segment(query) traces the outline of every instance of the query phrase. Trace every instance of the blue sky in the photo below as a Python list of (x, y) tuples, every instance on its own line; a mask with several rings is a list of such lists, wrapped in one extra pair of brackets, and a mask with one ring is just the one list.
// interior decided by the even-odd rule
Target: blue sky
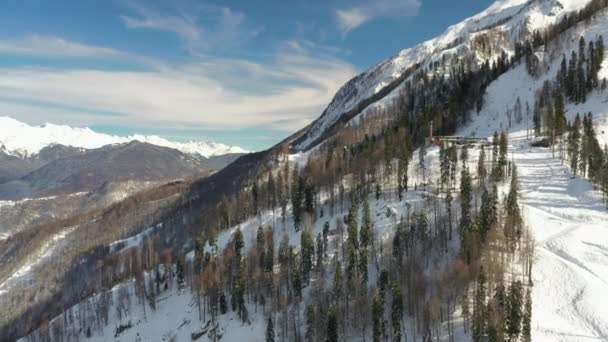
[(155, 134), (174, 140), (207, 139), (255, 150), (268, 147), (309, 123), (319, 116), (337, 89), (351, 77), (396, 53), (441, 33), (449, 26), (488, 7), (492, 0), (430, 0), (320, 1), (304, 0), (276, 1), (136, 0), (6, 0), (0, 15), (0, 113), (33, 124), (48, 122), (90, 127), (103, 132), (122, 135), (134, 133)]

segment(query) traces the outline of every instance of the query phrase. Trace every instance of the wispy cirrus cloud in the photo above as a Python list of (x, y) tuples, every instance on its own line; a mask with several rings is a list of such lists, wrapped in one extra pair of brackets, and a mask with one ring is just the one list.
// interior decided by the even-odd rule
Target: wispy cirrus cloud
[(227, 7), (214, 5), (204, 2), (169, 2), (166, 8), (161, 9), (152, 7), (145, 3), (133, 0), (128, 3), (131, 14), (124, 14), (120, 16), (127, 27), (133, 29), (148, 29), (173, 33), (182, 39), (187, 49), (196, 54), (206, 50), (220, 46), (231, 46), (249, 38), (254, 37), (261, 32), (262, 28), (248, 25), (246, 15)]
[[(0, 69), (0, 113), (7, 115), (18, 114), (32, 122), (56, 121), (63, 116), (73, 124), (85, 125), (116, 124), (134, 126), (143, 123), (151, 127), (158, 127), (222, 129), (244, 129), (262, 126), (285, 131), (297, 130), (310, 122), (320, 114), (338, 88), (358, 72), (351, 64), (327, 54), (320, 54), (302, 44), (290, 43), (277, 50), (269, 60), (255, 62), (241, 59), (210, 58), (181, 65), (169, 65), (144, 71), (128, 71), (26, 67)], [(47, 113), (50, 104), (54, 109)], [(102, 115), (113, 112), (118, 115)], [(76, 114), (80, 109), (81, 115)]]
[(124, 57), (125, 53), (115, 49), (104, 47), (89, 45), (50, 35), (35, 35), (31, 34), (15, 39), (0, 39), (0, 54), (8, 55), (31, 56), (58, 57), (77, 57), (100, 58), (107, 58)]
[(345, 35), (369, 21), (379, 17), (389, 17), (416, 16), (421, 5), (421, 0), (374, 0), (351, 7), (335, 9), (334, 13), (339, 28), (342, 32)]
[[(261, 31), (246, 15), (229, 8), (200, 2), (181, 3), (168, 2), (161, 8), (135, 0), (114, 16), (120, 18), (125, 32), (139, 35), (134, 30), (149, 30), (151, 34), (166, 32), (177, 36), (186, 50), (180, 53), (187, 58), (166, 59), (161, 55), (140, 55), (137, 49), (132, 51), (89, 44), (51, 35), (32, 35), (0, 40), (0, 55), (41, 56), (59, 59), (32, 65), (29, 58), (16, 66), (12, 64), (0, 68), (0, 115), (9, 115), (33, 124), (53, 122), (82, 126), (99, 126), (144, 127), (150, 130), (171, 129), (176, 131), (205, 130), (256, 132), (262, 129), (288, 133), (302, 128), (320, 115), (338, 89), (358, 72), (357, 68), (342, 58), (351, 52), (305, 38), (306, 34), (277, 41), (270, 48), (243, 54), (247, 57), (231, 57), (244, 50), (239, 43), (249, 41)], [(78, 63), (70, 63), (78, 57)]]

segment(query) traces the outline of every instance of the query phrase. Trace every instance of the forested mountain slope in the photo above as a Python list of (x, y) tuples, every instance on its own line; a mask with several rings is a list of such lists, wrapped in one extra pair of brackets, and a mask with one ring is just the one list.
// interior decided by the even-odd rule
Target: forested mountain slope
[[(52, 306), (43, 302), (21, 315), (7, 316), (6, 322), (25, 323), (24, 316), (33, 312), (31, 326), (12, 325), (6, 336), (30, 335), (25, 339), (163, 340), (296, 340), (319, 341), (360, 340), (468, 340), (575, 341), (588, 337), (605, 340), (607, 329), (603, 308), (597, 304), (606, 284), (603, 221), (606, 216), (601, 190), (608, 192), (608, 158), (602, 147), (608, 113), (604, 110), (606, 65), (602, 36), (607, 28), (607, 1), (501, 0), (479, 15), (450, 28), (444, 35), (405, 52), (348, 82), (317, 121), (269, 151), (244, 156), (220, 172), (176, 191), (177, 197), (155, 212), (153, 219), (124, 225), (131, 234), (111, 243), (115, 235), (106, 236), (94, 251), (74, 255), (73, 261), (86, 255), (88, 274), (99, 282), (56, 282), (61, 286), (78, 288)], [(122, 223), (121, 209), (112, 218)], [(559, 278), (563, 273), (571, 276), (569, 283)], [(549, 292), (562, 283), (556, 296)], [(546, 222), (557, 222), (554, 231)], [(78, 265), (67, 274), (78, 274)]]

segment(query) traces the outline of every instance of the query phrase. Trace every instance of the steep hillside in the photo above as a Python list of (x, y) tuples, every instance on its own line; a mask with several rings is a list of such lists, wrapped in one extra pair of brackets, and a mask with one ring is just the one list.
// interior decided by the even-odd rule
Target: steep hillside
[[(597, 45), (608, 26), (607, 1), (501, 0), (480, 14), (448, 29), (442, 36), (405, 51), (345, 84), (318, 120), (268, 151), (245, 155), (217, 173), (191, 184), (169, 184), (169, 194), (128, 199), (111, 209), (48, 227), (47, 239), (35, 240), (36, 259), (12, 259), (2, 285), (8, 290), (32, 280), (31, 268), (50, 278), (43, 261), (51, 259), (53, 266), (61, 265), (61, 274), (52, 276), (56, 287), (30, 286), (25, 291), (0, 293), (0, 300), (20, 309), (4, 315), (6, 335), (31, 339), (161, 340), (261, 340), (268, 330), (279, 340), (409, 340), (465, 341), (469, 340), (576, 341), (587, 337), (603, 341), (608, 334), (605, 310), (598, 299), (606, 290), (605, 211), (598, 178), (571, 178), (565, 144), (577, 111), (592, 111), (598, 139), (605, 142), (606, 92), (600, 81), (608, 75), (605, 54), (599, 64), (573, 63), (573, 80), (598, 75), (598, 82), (574, 87), (586, 100), (571, 101), (566, 85), (556, 81), (562, 58), (577, 49), (581, 36)], [(71, 242), (93, 233), (97, 240), (69, 253), (69, 263), (52, 257)], [(532, 121), (536, 122), (536, 136), (549, 147), (533, 147)], [(608, 158), (594, 168), (608, 171)], [(38, 298), (36, 305), (21, 305), (28, 298)], [(456, 133), (459, 137), (427, 137)], [(0, 245), (14, 248), (14, 241)], [(57, 242), (58, 250), (45, 241)], [(542, 88), (550, 95), (543, 99)]]
[(416, 71), (423, 70), (436, 63), (441, 63), (443, 76), (450, 77), (451, 70), (447, 67), (452, 59), (464, 60), (470, 59), (479, 66), (486, 61), (494, 61), (503, 52), (510, 56), (515, 55), (515, 45), (530, 37), (535, 30), (542, 29), (559, 22), (567, 15), (584, 7), (590, 0), (499, 0), (483, 12), (449, 28), (440, 36), (409, 49), (405, 49), (395, 56), (352, 79), (339, 90), (322, 115), (293, 140), (293, 147), (297, 150), (308, 150), (330, 136), (358, 115), (372, 112), (376, 109), (385, 107), (391, 104), (406, 81), (411, 80)]
[[(534, 148), (529, 146), (529, 139), (534, 135), (533, 112), (519, 120), (512, 120), (509, 116), (519, 99), (523, 106), (529, 103), (532, 109), (545, 82), (555, 80), (559, 72), (562, 56), (578, 50), (581, 36), (589, 43), (601, 36), (608, 37), (608, 14), (604, 11), (587, 22), (563, 33), (559, 40), (554, 41), (536, 55), (540, 57), (543, 73), (537, 77), (530, 76), (523, 64), (510, 70), (488, 87), (485, 105), (471, 123), (459, 132), (465, 136), (490, 137), (494, 131), (508, 130), (511, 143), (511, 160), (519, 166), (524, 218), (535, 236), (537, 251), (532, 280), (533, 318), (532, 341), (578, 341), (584, 339), (606, 340), (608, 336), (608, 314), (599, 297), (608, 290), (607, 256), (605, 252), (608, 245), (606, 225), (608, 214), (600, 186), (593, 184), (582, 176), (574, 174), (567, 154), (559, 151), (563, 148)], [(567, 102), (565, 109), (565, 118), (571, 125), (577, 117), (591, 112), (596, 136), (601, 146), (608, 144), (608, 92), (603, 86), (588, 93), (584, 102), (578, 103)], [(598, 75), (599, 81), (608, 78), (608, 58), (604, 58)], [(564, 151), (571, 147), (563, 147)]]
[(19, 199), (25, 197), (34, 197), (90, 191), (105, 183), (122, 182), (129, 180), (148, 181), (162, 181), (199, 176), (214, 170), (206, 166), (204, 158), (198, 158), (171, 149), (140, 142), (132, 142), (127, 144), (115, 145), (87, 151), (74, 156), (57, 159), (15, 180), (0, 185), (0, 198), (7, 199)]

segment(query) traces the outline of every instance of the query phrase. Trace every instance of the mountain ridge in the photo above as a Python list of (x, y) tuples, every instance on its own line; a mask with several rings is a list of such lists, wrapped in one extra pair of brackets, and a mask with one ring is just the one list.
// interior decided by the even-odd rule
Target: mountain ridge
[[(318, 145), (323, 139), (326, 132), (374, 109), (381, 109), (389, 105), (385, 99), (390, 100), (417, 71), (430, 64), (440, 61), (446, 57), (462, 58), (471, 57), (478, 65), (487, 60), (494, 61), (499, 57), (502, 49), (509, 57), (515, 54), (515, 42), (524, 40), (536, 30), (545, 28), (560, 21), (564, 16), (582, 9), (590, 0), (579, 1), (573, 0), (498, 0), (487, 9), (477, 14), (449, 27), (440, 35), (410, 48), (403, 49), (395, 55), (354, 77), (338, 90), (334, 97), (320, 116), (290, 141), (295, 151), (306, 151)], [(489, 55), (485, 56), (473, 49), (475, 39), (484, 34), (499, 35), (488, 40), (490, 44), (496, 45), (494, 51), (490, 45)], [(388, 94), (382, 94), (379, 99), (374, 98), (383, 91)], [(449, 78), (449, 70), (444, 73)], [(506, 37), (508, 41), (499, 41)]]
[(123, 137), (96, 132), (88, 127), (82, 128), (47, 123), (40, 126), (32, 126), (7, 116), (0, 116), (0, 151), (23, 159), (37, 155), (43, 148), (55, 145), (61, 145), (85, 149), (93, 149), (109, 145), (127, 143), (133, 141), (138, 141), (154, 145), (176, 149), (184, 153), (200, 155), (204, 157), (210, 157), (235, 153), (248, 153), (249, 151), (237, 146), (230, 146), (225, 144), (209, 141), (200, 141), (176, 142), (154, 135), (146, 135), (136, 134)]

